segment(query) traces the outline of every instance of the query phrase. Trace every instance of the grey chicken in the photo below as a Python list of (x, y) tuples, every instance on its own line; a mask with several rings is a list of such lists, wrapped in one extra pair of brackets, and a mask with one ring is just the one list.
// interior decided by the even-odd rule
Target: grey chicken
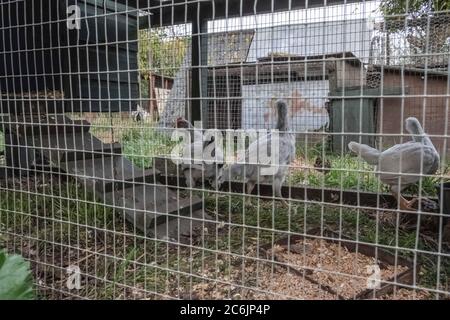
[(413, 140), (405, 143), (395, 145), (385, 151), (381, 152), (369, 146), (351, 141), (348, 146), (350, 150), (357, 154), (368, 163), (377, 166), (380, 181), (390, 186), (390, 190), (399, 203), (400, 209), (409, 211), (417, 200), (417, 197), (408, 202), (401, 194), (401, 191), (420, 180), (420, 174), (434, 174), (438, 169), (440, 165), (440, 156), (430, 139), (425, 133), (419, 121), (413, 117), (408, 117), (405, 122), (405, 127), (408, 132), (413, 135)]
[[(216, 182), (218, 174), (220, 175), (223, 165), (224, 156), (221, 147), (216, 145), (214, 136), (209, 140), (204, 141), (202, 133), (194, 128), (185, 118), (178, 118), (176, 121), (176, 127), (188, 129), (191, 134), (193, 133), (191, 143), (185, 145), (183, 149), (183, 155), (189, 154), (189, 158), (180, 165), (180, 167), (185, 177), (186, 185), (190, 188), (194, 187), (202, 179), (207, 179), (212, 186)], [(202, 154), (207, 147), (211, 152), (211, 156), (215, 159), (215, 163), (209, 162), (205, 162), (204, 159), (194, 159), (197, 150)], [(194, 163), (194, 160), (198, 160), (203, 163)]]
[[(278, 115), (276, 129), (278, 129), (278, 134), (274, 134), (270, 133), (262, 137), (251, 143), (245, 153), (245, 159), (239, 161), (224, 168), (222, 174), (217, 181), (220, 186), (224, 181), (231, 180), (237, 177), (242, 177), (246, 183), (247, 194), (251, 194), (256, 184), (261, 183), (272, 182), (273, 192), (276, 197), (279, 197), (283, 204), (287, 205), (287, 203), (282, 197), (281, 189), (287, 173), (289, 164), (295, 159), (295, 135), (288, 132), (289, 128), (288, 117), (288, 106), (286, 102), (282, 100), (278, 100), (276, 104)], [(274, 157), (278, 156), (278, 163), (274, 164), (268, 163), (272, 157), (272, 152), (277, 152)], [(259, 156), (260, 150), (267, 150), (267, 156), (263, 161)], [(279, 146), (279, 150), (271, 150), (272, 143)], [(262, 169), (272, 167), (269, 174)], [(247, 198), (247, 203), (251, 203), (250, 198)], [(252, 159), (257, 159), (257, 162), (251, 162)]]

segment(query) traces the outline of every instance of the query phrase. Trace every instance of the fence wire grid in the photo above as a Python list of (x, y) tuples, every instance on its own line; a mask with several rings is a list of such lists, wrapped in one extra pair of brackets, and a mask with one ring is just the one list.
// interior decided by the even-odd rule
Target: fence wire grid
[(244, 0), (170, 1), (11, 0), (0, 3), (0, 251), (22, 255), (30, 264), (37, 298), (47, 299), (448, 299), (450, 294), (450, 236), (449, 113), (450, 9), (445, 1), (304, 1)]

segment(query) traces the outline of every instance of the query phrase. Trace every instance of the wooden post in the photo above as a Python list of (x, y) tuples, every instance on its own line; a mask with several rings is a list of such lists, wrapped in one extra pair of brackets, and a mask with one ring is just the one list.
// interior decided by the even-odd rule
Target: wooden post
[(150, 116), (152, 120), (156, 120), (158, 115), (157, 104), (156, 98), (155, 79), (156, 76), (153, 74), (149, 74), (149, 80), (148, 78), (149, 84), (149, 101), (148, 103)]
[(149, 71), (147, 72), (148, 90), (148, 96), (147, 107), (147, 111), (150, 112), (150, 115), (153, 115), (152, 108), (152, 95), (153, 89), (152, 82), (153, 76), (151, 71)]
[(207, 72), (208, 56), (207, 21), (205, 17), (205, 11), (202, 7), (202, 3), (197, 3), (191, 12), (192, 16), (192, 28), (191, 71), (191, 97), (190, 110), (188, 110), (189, 121), (193, 123), (196, 121), (203, 121), (204, 127), (206, 123), (207, 97)]

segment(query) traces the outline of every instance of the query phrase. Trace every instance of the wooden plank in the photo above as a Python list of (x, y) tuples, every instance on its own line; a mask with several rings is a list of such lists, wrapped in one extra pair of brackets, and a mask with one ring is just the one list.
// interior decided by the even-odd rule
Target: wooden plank
[[(343, 204), (356, 206), (377, 207), (397, 208), (397, 202), (394, 196), (389, 193), (380, 193), (351, 190), (345, 190), (333, 188), (325, 188), (312, 187), (304, 185), (292, 186), (282, 186), (282, 195), (286, 198), (296, 200), (322, 202), (326, 204)], [(161, 172), (160, 177), (160, 183), (164, 184), (170, 187), (174, 187), (185, 188), (186, 186), (184, 177), (178, 175), (177, 166), (165, 166), (165, 163), (171, 163), (170, 159), (162, 157), (154, 159), (155, 167)], [(244, 182), (233, 181), (231, 182), (225, 182), (219, 191), (230, 191), (238, 195), (244, 194)], [(255, 186), (252, 194), (268, 198), (273, 197), (272, 186), (268, 184), (260, 184)], [(433, 202), (438, 203), (438, 198), (426, 198)], [(412, 197), (406, 197), (408, 200)], [(435, 212), (430, 209), (429, 212)]]
[(188, 214), (170, 219), (166, 219), (166, 221), (161, 223), (150, 229), (151, 236), (160, 239), (169, 239), (172, 241), (183, 243), (188, 245), (192, 243), (192, 239), (204, 234), (204, 229), (214, 230), (217, 225), (216, 219), (208, 215), (202, 210), (198, 210)]
[[(253, 1), (231, 0), (210, 0), (201, 2), (203, 10), (202, 19), (219, 19), (268, 13), (317, 7), (328, 6), (346, 3), (360, 2), (356, 0), (329, 0), (325, 2), (322, 0), (264, 0)], [(192, 13), (194, 13), (198, 0), (176, 0), (164, 2), (155, 1), (151, 1), (149, 6), (148, 0), (138, 0), (138, 7), (144, 9), (152, 14), (151, 19), (144, 16), (139, 20), (139, 28), (145, 28), (166, 26), (176, 24), (192, 22)]]
[(70, 150), (63, 153), (61, 160), (61, 162), (67, 162), (79, 160), (79, 161), (108, 156), (119, 155), (122, 153), (122, 146), (118, 143), (114, 143), (112, 144), (103, 144), (100, 149), (89, 150), (75, 149)]
[(87, 132), (71, 135), (58, 134), (52, 135), (36, 135), (31, 137), (31, 141), (29, 140), (27, 146), (34, 149), (36, 151), (40, 152), (50, 161), (56, 164), (67, 161), (79, 159), (79, 155), (75, 156), (77, 154), (100, 152), (106, 147), (101, 141)]
[(194, 211), (202, 209), (202, 202), (198, 197), (188, 198), (182, 198), (175, 192), (162, 185), (157, 185), (145, 184), (132, 188), (128, 188), (118, 192), (111, 192), (100, 195), (106, 203), (114, 203), (115, 207), (122, 211), (126, 220), (133, 224), (136, 228), (145, 233), (152, 230), (153, 226), (163, 223), (167, 223), (166, 219), (172, 219), (178, 216), (191, 214)]
[(374, 88), (369, 88), (362, 86), (364, 87), (347, 87), (343, 88), (341, 87), (337, 88), (330, 93), (330, 97), (333, 97), (337, 99), (357, 99), (361, 96), (366, 97), (378, 97), (388, 95), (401, 95), (405, 89), (401, 87), (394, 87)]
[(151, 169), (143, 169), (135, 167), (129, 160), (121, 156), (107, 156), (99, 158), (87, 159), (83, 161), (72, 161), (60, 164), (60, 168), (66, 172), (74, 175), (79, 180), (83, 182), (87, 188), (95, 189), (99, 194), (129, 187), (139, 182), (153, 182), (158, 179), (158, 171)]
[(192, 27), (191, 66), (190, 96), (191, 100), (190, 109), (188, 113), (190, 122), (193, 123), (196, 121), (203, 121), (203, 127), (206, 127), (205, 114), (207, 108), (202, 106), (208, 103), (203, 99), (207, 98), (207, 86), (208, 44), (207, 35), (208, 29), (206, 20), (201, 19), (201, 15), (205, 9), (198, 3), (192, 13)]

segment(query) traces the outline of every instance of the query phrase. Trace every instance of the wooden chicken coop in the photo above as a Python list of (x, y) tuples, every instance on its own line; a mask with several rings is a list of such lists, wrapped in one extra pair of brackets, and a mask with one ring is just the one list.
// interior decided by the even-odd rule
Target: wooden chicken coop
[[(362, 65), (360, 60), (350, 52), (315, 56), (293, 56), (260, 58), (256, 63), (246, 63), (242, 66), (238, 65), (215, 66), (210, 68), (208, 74), (208, 96), (217, 98), (209, 102), (208, 109), (209, 113), (208, 128), (231, 129), (268, 128), (274, 119), (267, 119), (257, 118), (266, 114), (270, 105), (265, 103), (268, 96), (285, 96), (292, 100), (301, 99), (301, 94), (306, 92), (309, 97), (314, 96), (326, 97), (332, 91), (340, 87), (353, 87), (365, 82), (365, 73), (361, 72)], [(297, 119), (296, 113), (303, 111), (300, 106), (292, 111), (292, 122), (293, 130), (300, 132), (311, 128), (306, 128), (300, 123), (302, 119)], [(309, 115), (321, 122), (312, 127), (317, 130), (328, 123), (328, 116), (323, 120), (319, 119), (320, 113)], [(260, 93), (262, 96), (249, 96), (255, 92)], [(320, 101), (325, 109), (326, 101)], [(306, 85), (306, 90), (301, 88)], [(252, 102), (258, 104), (253, 106)]]
[[(450, 103), (448, 95), (448, 71), (430, 69), (394, 66), (378, 66), (374, 68), (383, 74), (383, 88), (402, 87), (396, 96), (388, 97), (382, 97), (383, 101), (379, 103), (377, 117), (377, 130), (391, 135), (383, 138), (383, 141), (378, 141), (379, 145), (389, 146), (400, 142), (400, 139), (394, 136), (401, 133), (401, 123), (402, 113), (404, 118), (411, 116), (417, 117), (421, 122), (428, 134), (436, 136), (430, 137), (440, 154), (449, 154), (450, 150), (450, 146), (444, 137), (437, 137), (443, 134), (449, 134), (449, 130), (446, 126), (450, 119), (450, 115), (446, 107)], [(428, 96), (423, 96), (425, 91)], [(417, 98), (420, 94), (424, 97)]]
[[(76, 180), (105, 204), (119, 207), (125, 218), (141, 231), (145, 233), (155, 230), (153, 226), (167, 222), (174, 216), (191, 214), (203, 206), (198, 198), (178, 198), (174, 192), (158, 182), (159, 174), (157, 170), (139, 168), (122, 155), (122, 146), (116, 143), (106, 144), (90, 133), (90, 123), (84, 120), (71, 120), (64, 112), (121, 112), (134, 110), (139, 102), (138, 57), (138, 10), (136, 1), (112, 1), (38, 0), (34, 1), (16, 1), (2, 4), (2, 41), (0, 45), (0, 59), (11, 63), (0, 63), (0, 114), (0, 130), (5, 134), (5, 149), (6, 167), (2, 168), (2, 172), (23, 176), (44, 172), (57, 173)], [(69, 12), (67, 8), (72, 5), (79, 9), (78, 26), (72, 28), (68, 27)], [(11, 12), (23, 12), (23, 15), (12, 15)]]
[[(0, 44), (0, 56), (5, 63), (0, 64), (0, 90), (2, 94), (0, 112), (22, 114), (26, 113), (101, 112), (113, 112), (133, 110), (139, 97), (137, 51), (138, 10), (126, 6), (127, 1), (86, 1), (38, 0), (36, 1), (14, 1), (2, 5), (2, 19), (3, 23), (2, 36), (3, 40)], [(69, 29), (67, 25), (67, 7), (76, 4), (80, 10), (79, 28)], [(24, 12), (20, 15), (11, 15), (10, 12)], [(7, 32), (6, 26), (17, 32)]]

